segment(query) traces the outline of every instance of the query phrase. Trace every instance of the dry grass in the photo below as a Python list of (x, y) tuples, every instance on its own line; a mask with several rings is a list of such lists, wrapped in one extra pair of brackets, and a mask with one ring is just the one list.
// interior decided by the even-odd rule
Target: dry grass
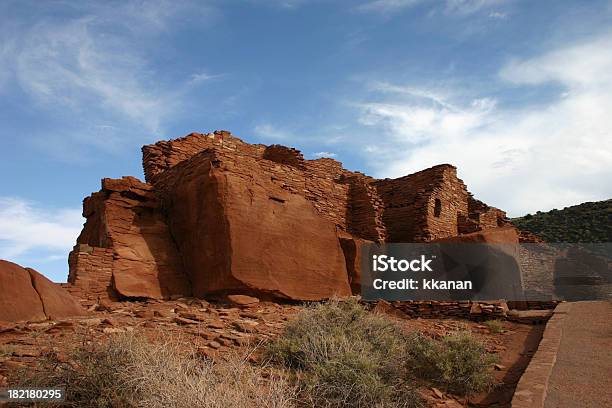
[(26, 376), (20, 385), (39, 386), (66, 386), (68, 401), (64, 406), (77, 407), (106, 407), (189, 408), (193, 407), (212, 408), (238, 407), (242, 408), (259, 407), (280, 408), (293, 407), (295, 402), (295, 391), (282, 376), (267, 372), (264, 368), (250, 365), (245, 359), (237, 355), (228, 356), (226, 360), (215, 362), (200, 359), (180, 338), (161, 335), (161, 341), (151, 342), (139, 338), (137, 334), (118, 334), (107, 343), (96, 347), (83, 347), (73, 351), (66, 363), (53, 356), (47, 356), (37, 369)]

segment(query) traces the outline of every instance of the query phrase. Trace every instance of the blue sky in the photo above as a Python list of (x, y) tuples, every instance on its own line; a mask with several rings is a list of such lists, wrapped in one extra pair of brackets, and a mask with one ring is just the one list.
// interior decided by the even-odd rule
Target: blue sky
[(81, 199), (99, 188), (101, 177), (142, 176), (140, 146), (158, 140), (179, 137), (191, 132), (227, 129), (248, 142), (296, 146), (309, 158), (331, 155), (348, 167), (379, 177), (398, 177), (444, 161), (458, 166), (459, 173), (476, 197), (516, 215), (612, 197), (612, 1), (425, 0), (344, 0), (112, 1), (3, 1), (0, 9), (0, 257), (36, 268), (58, 282), (67, 276), (67, 255), (82, 227)]

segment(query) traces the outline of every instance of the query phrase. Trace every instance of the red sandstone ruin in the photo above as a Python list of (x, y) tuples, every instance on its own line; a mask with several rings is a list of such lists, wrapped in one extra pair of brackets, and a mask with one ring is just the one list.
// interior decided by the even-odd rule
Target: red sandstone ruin
[(423, 242), (474, 233), (483, 239), (483, 232), (503, 227), (505, 240), (518, 241), (518, 232), (508, 225), (504, 212), (474, 199), (451, 165), (443, 164), (400, 178), (379, 180), (343, 168), (341, 163), (332, 159), (305, 160), (298, 150), (278, 145), (247, 144), (225, 130), (207, 134), (193, 133), (180, 139), (159, 142), (142, 147), (146, 184), (133, 177), (102, 180), (102, 189), (84, 200), (83, 214), (87, 221), (69, 258), (71, 289), (88, 297), (111, 298), (160, 298), (235, 293), (300, 300), (316, 300), (349, 294), (358, 289), (355, 267), (358, 263), (359, 246), (362, 241), (396, 242)]

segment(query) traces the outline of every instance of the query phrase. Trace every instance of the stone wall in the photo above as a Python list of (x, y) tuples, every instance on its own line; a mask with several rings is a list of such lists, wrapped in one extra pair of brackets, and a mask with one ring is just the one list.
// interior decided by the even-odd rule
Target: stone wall
[(419, 242), (453, 236), (458, 234), (458, 217), (467, 215), (467, 199), (468, 195), (465, 185), (456, 175), (456, 168), (450, 165), (440, 165), (400, 178), (379, 180), (372, 182), (384, 204), (383, 221), (387, 228), (388, 240), (392, 242)]
[(487, 320), (499, 318), (505, 318), (509, 309), (505, 301), (480, 302), (466, 301), (450, 301), (446, 302), (434, 301), (412, 301), (410, 302), (391, 302), (392, 306), (410, 316), (425, 318), (455, 317), (476, 320)]
[(384, 203), (379, 195), (377, 190), (372, 184), (373, 179), (360, 173), (354, 173), (346, 172), (342, 180), (349, 186), (347, 207), (346, 211), (347, 217), (347, 228), (349, 233), (367, 240), (382, 242), (387, 241), (388, 237), (387, 229), (384, 223)]
[[(248, 279), (228, 270), (222, 258), (217, 266), (208, 264), (213, 259), (194, 250), (198, 243), (207, 240), (206, 249), (229, 257), (236, 266), (241, 260), (223, 251), (236, 249), (230, 241), (235, 231), (246, 226), (265, 235), (275, 236), (274, 226), (262, 222), (264, 215), (288, 235), (275, 237), (281, 245), (296, 239), (304, 245), (303, 254), (295, 253), (294, 264), (310, 251), (324, 241), (342, 255), (339, 238), (387, 242), (424, 242), (505, 225), (505, 213), (472, 198), (453, 166), (447, 164), (436, 166), (401, 178), (379, 180), (343, 168), (341, 163), (332, 159), (305, 160), (300, 150), (278, 145), (251, 145), (225, 131), (218, 131), (208, 134), (193, 133), (185, 137), (142, 147), (146, 184), (130, 176), (119, 180), (103, 179), (101, 191), (84, 200), (84, 212), (87, 222), (70, 257), (70, 281), (97, 296), (158, 297), (187, 294), (194, 290), (200, 295), (205, 288), (248, 290)], [(192, 288), (193, 277), (217, 268), (224, 273), (207, 272), (211, 278), (198, 288)], [(336, 239), (330, 243), (311, 227), (317, 224), (321, 231), (328, 231), (330, 224)], [(227, 227), (228, 211), (233, 213), (235, 227)], [(316, 291), (303, 298), (316, 298), (326, 291)], [(291, 293), (298, 293), (286, 287), (273, 291)], [(336, 288), (346, 289), (347, 285), (336, 282)], [(181, 203), (183, 199), (191, 200), (188, 206)], [(343, 270), (346, 275), (346, 266), (338, 266)]]
[(142, 147), (143, 161), (143, 167), (146, 181), (150, 183), (154, 181), (157, 175), (200, 152), (205, 149), (209, 148), (213, 148), (255, 157), (262, 157), (266, 149), (266, 145), (254, 144), (249, 144), (236, 137), (232, 136), (229, 132), (220, 130), (209, 134), (193, 133), (181, 138), (167, 141), (160, 141), (152, 145), (147, 145)]
[(87, 244), (77, 244), (69, 255), (69, 271), (68, 282), (74, 287), (79, 289), (78, 292), (69, 287), (69, 291), (73, 294), (94, 299), (113, 299), (119, 297), (113, 288), (112, 280), (113, 258), (113, 252), (112, 248), (93, 247)]
[(523, 288), (527, 299), (541, 300), (554, 299), (554, 277), (555, 261), (560, 255), (558, 250), (553, 247), (542, 244), (521, 244), (519, 247), (519, 262), (521, 269)]

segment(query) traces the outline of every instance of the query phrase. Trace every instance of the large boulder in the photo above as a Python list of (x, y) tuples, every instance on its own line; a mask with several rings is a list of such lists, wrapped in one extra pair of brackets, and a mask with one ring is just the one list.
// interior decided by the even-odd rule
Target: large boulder
[(15, 322), (29, 320), (45, 320), (46, 317), (41, 300), (39, 295), (32, 285), (32, 281), (30, 273), (25, 269), (11, 262), (0, 260), (0, 321)]
[(275, 184), (254, 159), (244, 158), (241, 163), (244, 173), (230, 168), (231, 164), (211, 153), (194, 157), (186, 164), (175, 167), (163, 186), (164, 208), (167, 208), (170, 230), (178, 245), (186, 271), (190, 274), (194, 296), (201, 296), (214, 292), (243, 291), (264, 296), (301, 300), (321, 300), (335, 295), (344, 296), (351, 294), (345, 262), (334, 224), (317, 214), (311, 203), (301, 195), (290, 193)]
[(51, 281), (35, 270), (31, 268), (26, 268), (30, 275), (32, 282), (34, 288), (38, 294), (42, 303), (43, 309), (47, 317), (54, 320), (74, 316), (84, 315), (86, 312), (80, 304), (67, 291), (57, 284)]
[(0, 321), (16, 322), (21, 321), (34, 321), (45, 320), (49, 318), (56, 319), (85, 314), (86, 312), (76, 300), (60, 286), (52, 282), (32, 268), (24, 268), (12, 262), (0, 260)]

